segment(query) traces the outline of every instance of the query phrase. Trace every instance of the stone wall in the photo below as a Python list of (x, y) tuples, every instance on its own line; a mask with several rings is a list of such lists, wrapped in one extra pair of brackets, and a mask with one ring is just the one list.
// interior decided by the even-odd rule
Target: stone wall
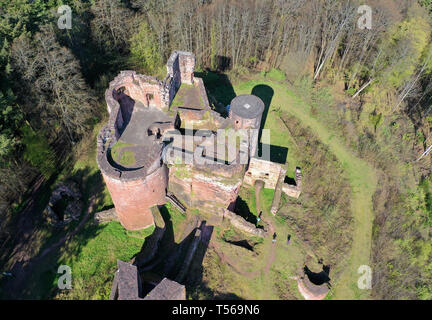
[(119, 221), (115, 208), (112, 208), (107, 210), (101, 211), (96, 213), (94, 217), (94, 220), (97, 224), (108, 223), (112, 221)]
[[(123, 71), (112, 81), (104, 94), (110, 116), (108, 122), (99, 133), (97, 141), (97, 161), (115, 206), (117, 215), (124, 227), (131, 230), (141, 229), (154, 224), (150, 209), (153, 205), (160, 205), (166, 202), (166, 190), (172, 193), (186, 208), (196, 208), (209, 212), (214, 212), (220, 209), (233, 208), (242, 182), (252, 186), (256, 180), (262, 180), (265, 184), (265, 188), (275, 189), (282, 168), (280, 164), (256, 158), (251, 159), (246, 175), (243, 174), (250, 156), (241, 147), (254, 151), (257, 145), (258, 132), (240, 139), (240, 151), (230, 158), (219, 159), (216, 154), (218, 139), (210, 146), (205, 145), (205, 140), (194, 145), (192, 150), (186, 150), (182, 141), (180, 150), (185, 155), (198, 153), (199, 159), (213, 160), (217, 158), (219, 162), (197, 161), (188, 167), (185, 173), (181, 167), (166, 161), (168, 152), (172, 146), (165, 147), (159, 137), (173, 128), (173, 123), (155, 123), (147, 128), (151, 135), (145, 138), (150, 140), (144, 152), (147, 156), (142, 167), (131, 169), (115, 166), (110, 161), (110, 149), (117, 141), (133, 111), (133, 106), (137, 103), (141, 103), (140, 109), (156, 108), (166, 112), (182, 83), (192, 84), (199, 88), (200, 100), (204, 101), (204, 109), (200, 111), (185, 108), (171, 111), (177, 112), (177, 119), (188, 120), (214, 131), (218, 129), (247, 128), (259, 129), (264, 104), (259, 98), (249, 95), (235, 97), (238, 105), (235, 114), (231, 112), (230, 118), (223, 118), (211, 109), (202, 79), (194, 77), (195, 57), (191, 52), (174, 51), (167, 63), (167, 77), (162, 81), (150, 76), (140, 75), (133, 71)], [(296, 186), (282, 185), (282, 191), (288, 194), (298, 196), (301, 189), (301, 175)], [(253, 106), (249, 107), (246, 101), (252, 101)], [(166, 166), (161, 160), (170, 166), (169, 174)], [(246, 109), (240, 108), (247, 105)], [(244, 100), (246, 104), (240, 104)], [(186, 140), (184, 136), (180, 139)]]
[(240, 175), (236, 178), (226, 178), (216, 174), (206, 173), (189, 166), (171, 166), (169, 172), (169, 179), (168, 188), (169, 192), (173, 193), (182, 204), (188, 208), (197, 208), (206, 212), (215, 213), (221, 208), (228, 208), (232, 203), (236, 201), (242, 180)]
[[(159, 80), (155, 77), (137, 74), (135, 71), (121, 71), (119, 75), (111, 82), (107, 92), (112, 95), (114, 99), (118, 101), (122, 95), (126, 95), (133, 99), (133, 100), (141, 102), (146, 107), (164, 108), (169, 106), (169, 94), (172, 84), (168, 78), (163, 81)], [(110, 106), (108, 106), (108, 110), (110, 113)], [(106, 104), (110, 104), (108, 100)]]
[(223, 218), (228, 220), (234, 227), (239, 229), (240, 230), (251, 234), (257, 236), (262, 237), (266, 237), (267, 233), (264, 229), (258, 228), (253, 224), (249, 222), (248, 222), (243, 218), (240, 216), (229, 210), (224, 210), (223, 213)]
[(138, 273), (137, 266), (118, 260), (118, 269), (115, 274), (112, 288), (110, 296), (110, 300), (186, 300), (186, 290), (185, 286), (166, 278), (162, 279), (146, 297), (142, 298), (142, 286), (141, 279)]
[[(97, 141), (97, 161), (105, 182), (113, 200), (118, 218), (126, 229), (135, 230), (144, 228), (153, 225), (153, 217), (150, 211), (150, 206), (163, 204), (166, 202), (165, 198), (168, 175), (166, 166), (161, 164), (162, 142), (155, 142), (148, 145), (147, 152), (148, 158), (145, 166), (132, 170), (121, 170), (110, 163), (110, 149), (117, 142), (124, 125), (124, 118), (130, 115), (131, 111), (124, 99), (129, 99), (132, 104), (140, 102), (149, 108), (163, 109), (168, 107), (171, 82), (166, 79), (166, 81), (160, 81), (156, 78), (137, 74), (133, 71), (122, 71), (111, 83), (105, 94), (105, 98), (110, 116), (107, 124), (99, 133)], [(156, 124), (154, 129), (159, 132), (167, 129), (164, 124)], [(122, 100), (122, 105), (118, 102)], [(171, 123), (168, 127), (172, 127)]]
[(195, 55), (189, 52), (179, 51), (174, 51), (168, 60), (167, 65), (167, 71), (170, 76), (177, 82), (191, 84), (194, 82), (195, 57)]
[(128, 263), (124, 262), (120, 260), (117, 260), (118, 265), (118, 269), (115, 274), (112, 288), (110, 296), (110, 300), (139, 300), (141, 293), (141, 283), (137, 268), (137, 267)]
[(286, 169), (284, 168), (282, 168), (280, 172), (278, 181), (276, 186), (272, 203), (271, 210), (270, 210), (273, 215), (275, 215), (279, 209), (280, 202), (281, 198), (282, 189), (284, 182), (284, 181), (286, 174)]
[(289, 196), (295, 198), (299, 198), (300, 195), (302, 190), (302, 177), (300, 168), (296, 168), (296, 175), (295, 182), (296, 180), (296, 185), (291, 185), (284, 183), (282, 187), (282, 191)]

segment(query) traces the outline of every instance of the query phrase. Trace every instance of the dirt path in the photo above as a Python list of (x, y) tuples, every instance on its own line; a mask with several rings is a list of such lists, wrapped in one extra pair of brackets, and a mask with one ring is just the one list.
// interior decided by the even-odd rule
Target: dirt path
[(309, 106), (295, 96), (280, 84), (268, 83), (275, 91), (275, 102), (279, 104), (279, 100), (285, 106), (283, 110), (293, 115), (312, 131), (321, 141), (329, 147), (331, 151), (342, 165), (348, 176), (352, 189), (351, 208), (354, 219), (354, 228), (352, 249), (345, 268), (340, 278), (335, 285), (333, 298), (338, 299), (360, 299), (369, 297), (369, 292), (357, 289), (357, 281), (360, 275), (356, 272), (361, 265), (370, 265), (373, 218), (373, 209), (372, 198), (376, 188), (377, 182), (377, 178), (375, 170), (365, 161), (359, 158), (352, 153), (339, 138), (334, 135), (331, 131), (311, 115)]
[[(288, 89), (286, 84), (261, 79), (257, 79), (239, 84), (234, 88), (237, 95), (242, 94), (248, 94), (256, 87), (268, 87), (268, 90), (263, 90), (267, 100), (271, 101), (270, 112), (279, 109), (294, 116), (312, 131), (331, 151), (342, 165), (349, 179), (352, 189), (351, 208), (354, 220), (353, 242), (351, 251), (341, 276), (337, 281), (333, 290), (333, 299), (369, 299), (369, 291), (357, 289), (357, 281), (360, 275), (356, 272), (361, 265), (370, 265), (373, 218), (373, 208), (372, 199), (377, 183), (376, 171), (365, 161), (357, 157), (345, 146), (344, 142), (322, 123), (313, 117), (310, 111), (310, 106), (300, 99)], [(265, 128), (270, 129), (272, 135), (271, 140), (277, 142), (282, 146), (286, 146), (277, 133), (282, 128), (272, 127), (273, 123), (266, 121)]]

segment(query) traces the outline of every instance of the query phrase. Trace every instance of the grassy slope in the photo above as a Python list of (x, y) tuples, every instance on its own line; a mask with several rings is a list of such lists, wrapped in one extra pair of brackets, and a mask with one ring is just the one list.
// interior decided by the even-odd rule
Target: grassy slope
[(129, 262), (132, 257), (140, 250), (146, 236), (150, 235), (153, 231), (154, 227), (148, 228), (144, 230), (135, 232), (131, 232), (124, 229), (119, 222), (113, 222), (100, 226), (88, 223), (84, 228), (64, 250), (62, 255), (58, 263), (70, 266), (72, 270), (73, 280), (73, 289), (64, 296), (61, 295), (57, 298), (76, 299), (108, 299), (111, 290), (113, 277), (117, 267), (117, 259)]
[[(320, 138), (322, 142), (328, 145), (331, 150), (342, 164), (348, 174), (353, 190), (352, 208), (355, 220), (355, 229), (353, 237), (353, 246), (351, 254), (349, 258), (347, 267), (333, 290), (333, 298), (338, 299), (350, 299), (367, 298), (368, 293), (357, 289), (357, 280), (359, 276), (357, 273), (358, 267), (362, 265), (370, 265), (371, 242), (373, 221), (372, 198), (376, 187), (377, 179), (374, 170), (364, 161), (356, 157), (353, 153), (348, 150), (340, 139), (321, 123), (312, 116), (310, 112), (310, 107), (279, 83), (268, 81), (254, 80), (235, 86), (236, 95), (250, 93), (255, 86), (260, 85), (266, 85), (272, 88), (274, 92), (269, 112), (276, 107), (280, 107), (281, 109), (290, 113), (299, 119), (315, 133)], [(272, 144), (275, 144), (278, 139), (279, 134), (272, 129), (271, 136)], [(270, 129), (274, 128), (271, 123), (267, 121), (264, 127)], [(269, 121), (272, 117), (267, 117)]]

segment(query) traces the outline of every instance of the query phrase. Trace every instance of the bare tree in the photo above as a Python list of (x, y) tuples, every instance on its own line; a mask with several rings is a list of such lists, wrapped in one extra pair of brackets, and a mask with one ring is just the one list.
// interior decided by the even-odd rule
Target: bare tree
[[(27, 88), (30, 88), (32, 94), (27, 93), (27, 109), (34, 109), (43, 114), (46, 124), (56, 127), (56, 123), (61, 122), (61, 131), (66, 134), (69, 141), (74, 142), (77, 136), (83, 133), (88, 119), (91, 115), (91, 103), (94, 98), (83, 80), (78, 62), (69, 50), (59, 44), (56, 40), (55, 34), (52, 26), (45, 26), (34, 36), (34, 44), (26, 38), (20, 38), (13, 44), (12, 55), (15, 68), (27, 82)], [(23, 53), (28, 50), (26, 54)]]

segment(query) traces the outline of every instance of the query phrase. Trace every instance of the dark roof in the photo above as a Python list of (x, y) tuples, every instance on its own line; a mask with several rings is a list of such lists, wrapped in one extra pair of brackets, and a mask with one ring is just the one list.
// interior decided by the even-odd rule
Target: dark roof
[(251, 119), (255, 118), (262, 114), (264, 110), (264, 104), (261, 99), (254, 95), (240, 95), (236, 97), (231, 101), (231, 107), (232, 112), (241, 117)]
[(186, 298), (185, 286), (178, 283), (174, 281), (165, 278), (143, 299), (150, 300), (185, 300)]

